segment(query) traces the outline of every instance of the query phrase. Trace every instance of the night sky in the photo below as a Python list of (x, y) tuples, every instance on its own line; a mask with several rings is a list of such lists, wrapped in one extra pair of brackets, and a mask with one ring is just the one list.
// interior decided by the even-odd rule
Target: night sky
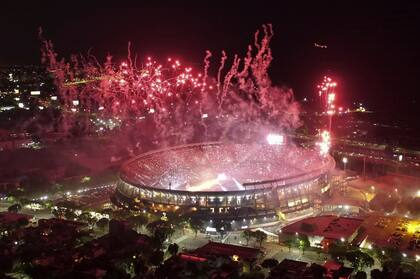
[[(85, 53), (90, 49), (100, 60), (109, 51), (117, 60), (125, 58), (128, 40), (132, 42), (132, 51), (143, 57), (150, 55), (157, 58), (176, 57), (200, 69), (206, 49), (214, 53), (213, 62), (218, 62), (221, 50), (225, 49), (232, 59), (234, 53), (244, 55), (248, 44), (253, 42), (253, 33), (264, 23), (273, 23), (275, 35), (272, 45), (274, 59), (271, 71), (272, 80), (277, 84), (285, 84), (293, 88), (298, 99), (307, 96), (314, 96), (317, 82), (326, 72), (338, 80), (341, 101), (348, 104), (354, 100), (366, 101), (368, 108), (390, 111), (391, 106), (399, 106), (398, 114), (411, 115), (420, 102), (420, 92), (418, 80), (420, 76), (420, 6), (415, 6), (415, 1), (404, 3), (395, 0), (392, 5), (379, 1), (296, 1), (292, 4), (281, 1), (232, 1), (228, 4), (216, 1), (114, 1), (110, 4), (100, 1), (26, 1), (3, 1), (0, 10), (0, 65), (17, 64), (38, 64), (40, 60), (38, 27), (42, 27), (47, 38), (52, 40), (60, 54), (66, 56), (72, 53)], [(328, 45), (327, 49), (313, 47), (315, 42)]]

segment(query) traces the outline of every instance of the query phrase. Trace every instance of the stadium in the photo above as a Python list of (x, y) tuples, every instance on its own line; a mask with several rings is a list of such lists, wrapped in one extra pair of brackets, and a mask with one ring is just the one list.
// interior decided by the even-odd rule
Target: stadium
[(270, 219), (277, 219), (280, 212), (284, 214), (296, 212), (313, 207), (329, 189), (328, 174), (335, 166), (335, 161), (330, 155), (322, 156), (317, 150), (307, 149), (293, 145), (275, 144), (234, 144), (214, 142), (178, 146), (149, 152), (134, 158), (123, 164), (120, 173), (120, 179), (117, 187), (116, 196), (120, 203), (139, 204), (161, 211), (165, 211), (182, 209), (194, 211), (208, 220), (220, 218), (235, 220), (254, 220), (258, 218)]

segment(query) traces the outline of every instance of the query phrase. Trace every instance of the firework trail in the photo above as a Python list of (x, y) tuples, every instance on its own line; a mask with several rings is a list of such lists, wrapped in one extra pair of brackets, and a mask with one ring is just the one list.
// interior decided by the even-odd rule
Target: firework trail
[[(227, 56), (224, 50), (222, 50), (222, 54), (220, 62), (220, 64), (217, 75), (217, 98), (219, 103), (222, 103), (222, 90), (221, 92), (222, 83), (221, 79), (222, 75), (222, 71), (225, 65), (226, 59), (227, 61)], [(219, 113), (220, 115), (220, 110)]]
[(273, 58), (269, 45), (273, 34), (272, 25), (263, 25), (261, 34), (257, 31), (254, 38), (254, 48), (250, 45), (244, 58), (235, 55), (231, 65), (227, 67), (227, 54), (223, 50), (216, 78), (209, 77), (211, 52), (207, 50), (204, 60), (203, 73), (197, 72), (188, 66), (183, 66), (179, 60), (169, 58), (162, 65), (149, 56), (144, 62), (143, 66), (137, 67), (137, 58), (133, 59), (129, 42), (127, 60), (117, 64), (109, 54), (101, 65), (89, 52), (87, 56), (73, 56), (67, 61), (59, 59), (50, 41), (42, 39), (42, 60), (54, 77), (59, 95), (60, 107), (60, 116), (56, 118), (57, 125), (64, 133), (76, 128), (84, 132), (93, 132), (95, 119), (115, 119), (121, 123), (121, 129), (147, 130), (150, 137), (169, 144), (201, 140), (218, 140), (226, 138), (253, 138), (260, 130), (272, 128), (279, 130), (294, 129), (300, 125), (298, 104), (294, 101), (293, 93), (290, 89), (273, 86), (267, 72)]
[(328, 128), (329, 132), (331, 132), (332, 124), (332, 116), (337, 112), (336, 109), (335, 103), (336, 95), (335, 88), (337, 87), (337, 83), (327, 76), (324, 76), (322, 83), (317, 86), (319, 90), (320, 91), (318, 91), (321, 102), (321, 106), (324, 106), (324, 111), (328, 116)]
[[(204, 138), (208, 138), (208, 128), (205, 122), (205, 118), (208, 118), (208, 113), (204, 114), (203, 109), (203, 104), (208, 103), (207, 94), (201, 94), (201, 99), (199, 103), (199, 110), (201, 118), (200, 119), (200, 123), (204, 130)], [(207, 85), (208, 79), (208, 71), (210, 67), (210, 59), (212, 55), (212, 53), (208, 50), (207, 49), (206, 54), (206, 55), (204, 59), (204, 70), (203, 79), (202, 81), (203, 85), (201, 89), (202, 92), (204, 92)], [(212, 88), (212, 86), (209, 86), (210, 91)]]

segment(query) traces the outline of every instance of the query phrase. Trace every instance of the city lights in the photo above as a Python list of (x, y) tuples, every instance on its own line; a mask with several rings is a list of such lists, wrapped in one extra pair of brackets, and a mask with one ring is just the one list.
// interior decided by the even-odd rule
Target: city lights
[[(338, 275), (348, 278), (368, 276), (382, 278), (418, 271), (410, 267), (420, 263), (420, 183), (420, 162), (418, 116), (408, 108), (418, 106), (417, 85), (407, 58), (412, 57), (400, 38), (416, 44), (411, 29), (388, 28), (386, 38), (375, 27), (375, 17), (359, 16), (353, 4), (346, 8), (357, 22), (357, 33), (347, 20), (336, 20), (336, 5), (314, 5), (309, 12), (323, 17), (322, 22), (285, 10), (274, 16), (276, 26), (266, 23), (256, 30), (231, 30), (263, 19), (278, 10), (265, 3), (260, 7), (226, 3), (207, 7), (180, 9), (180, 4), (131, 7), (119, 2), (113, 7), (98, 3), (86, 22), (85, 10), (91, 6), (60, 8), (31, 5), (32, 19), (22, 16), (22, 6), (13, 15), (5, 8), (6, 19), (19, 19), (30, 35), (34, 17), (46, 15), (36, 46), (24, 38), (27, 34), (16, 29), (4, 33), (2, 47), (16, 47), (16, 53), (4, 51), (0, 68), (0, 206), (0, 257), (7, 276), (45, 275), (66, 278), (81, 276), (134, 278), (233, 277), (329, 276)], [(304, 39), (297, 39), (303, 31), (324, 30), (329, 34), (304, 34)], [(289, 29), (272, 48), (274, 31), (283, 32)], [(248, 43), (237, 49), (237, 38), (245, 37), (250, 34)], [(396, 7), (383, 18), (394, 18), (400, 4), (394, 3)], [(368, 3), (366, 9), (381, 13), (384, 9)], [(211, 28), (219, 18), (225, 19), (216, 31)], [(31, 62), (35, 57), (39, 63), (19, 64), (21, 59)], [(405, 9), (397, 14), (398, 19), (406, 13), (416, 9)], [(312, 38), (308, 53), (301, 52), (308, 48), (307, 36)], [(124, 37), (131, 37), (132, 41), (119, 45)], [(290, 20), (300, 24), (277, 25)], [(282, 37), (294, 39), (281, 45)], [(258, 265), (257, 275), (251, 265)]]

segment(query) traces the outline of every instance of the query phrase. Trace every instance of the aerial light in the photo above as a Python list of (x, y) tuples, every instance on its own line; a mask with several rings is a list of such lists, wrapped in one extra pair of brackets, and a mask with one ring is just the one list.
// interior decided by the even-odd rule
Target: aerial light
[(224, 173), (220, 173), (217, 175), (217, 179), (218, 181), (222, 181), (227, 180), (227, 175)]
[(271, 145), (280, 145), (284, 144), (284, 137), (283, 135), (275, 134), (268, 134), (267, 138), (266, 138), (268, 143)]

